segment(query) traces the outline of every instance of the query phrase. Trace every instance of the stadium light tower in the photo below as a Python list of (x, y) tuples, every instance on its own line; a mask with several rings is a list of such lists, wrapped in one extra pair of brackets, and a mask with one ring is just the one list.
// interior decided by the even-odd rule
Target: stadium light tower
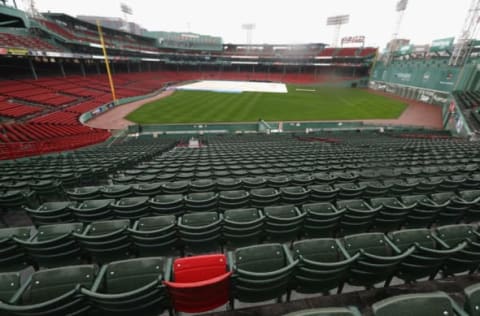
[(253, 23), (245, 23), (241, 25), (242, 29), (246, 31), (246, 44), (251, 45), (252, 43), (253, 32), (256, 28), (256, 25)]
[(339, 15), (337, 16), (328, 17), (327, 20), (327, 26), (334, 26), (334, 34), (331, 47), (337, 47), (338, 45), (338, 41), (340, 36), (340, 32), (341, 26), (348, 23), (349, 21), (350, 16), (348, 15)]
[[(397, 20), (396, 22), (394, 31), (391, 42), (392, 44), (398, 37), (399, 33), (405, 10), (406, 10), (408, 4), (408, 0), (400, 0), (396, 5), (397, 16)], [(394, 53), (393, 48), (394, 50), (394, 45), (391, 45), (387, 53), (386, 63), (388, 64), (393, 59)]]
[(454, 66), (462, 66), (468, 56), (469, 44), (471, 40), (475, 38), (478, 26), (480, 15), (480, 0), (472, 0), (471, 4), (468, 11), (467, 15), (459, 37), (454, 47), (452, 55), (449, 61), (449, 65)]
[(37, 9), (36, 8), (35, 0), (25, 0), (24, 3), (24, 4), (26, 7), (26, 11), (32, 16), (38, 16), (40, 15)]
[(131, 7), (124, 3), (120, 3), (121, 11), (122, 11), (124, 15), (125, 27), (125, 31), (130, 32), (130, 28), (128, 20), (128, 15), (132, 15), (133, 13), (133, 11)]

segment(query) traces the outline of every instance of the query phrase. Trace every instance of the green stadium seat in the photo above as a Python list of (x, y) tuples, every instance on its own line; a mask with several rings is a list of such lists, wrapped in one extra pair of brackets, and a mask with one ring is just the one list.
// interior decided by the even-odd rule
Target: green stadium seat
[(0, 310), (6, 311), (7, 315), (50, 315), (54, 316), (67, 315), (79, 315), (84, 314), (90, 309), (90, 305), (80, 293), (82, 287), (87, 288), (92, 288), (97, 272), (97, 268), (93, 265), (79, 265), (38, 271), (32, 274), (16, 293), (12, 299), (7, 303), (0, 302)]
[(29, 266), (29, 262), (25, 252), (18, 243), (18, 241), (25, 241), (31, 238), (32, 231), (32, 227), (16, 227), (14, 228), (0, 228), (0, 272), (8, 272), (19, 271), (24, 269)]
[(282, 315), (284, 316), (360, 316), (361, 314), (357, 308), (352, 306), (353, 307), (331, 307), (317, 308), (301, 310)]
[(140, 183), (146, 183), (155, 182), (157, 178), (157, 175), (155, 174), (141, 174), (143, 175), (138, 175), (134, 177), (134, 181)]
[(235, 190), (231, 191), (220, 191), (218, 195), (218, 206), (220, 210), (224, 210), (240, 208), (248, 207), (250, 200), (250, 195), (248, 191), (242, 190)]
[(22, 209), (22, 207), (26, 206), (30, 207), (34, 207), (38, 206), (38, 200), (36, 195), (34, 191), (18, 190), (9, 190), (5, 191), (0, 191), (0, 211), (17, 211)]
[(65, 198), (63, 189), (62, 184), (59, 180), (55, 179), (49, 180), (38, 180), (29, 182), (30, 189), (36, 192), (39, 198), (43, 201), (54, 201), (59, 199), (63, 199)]
[(283, 205), (279, 206), (269, 206), (264, 208), (265, 220), (265, 239), (269, 242), (286, 242), (296, 240), (299, 236), (301, 232), (306, 214), (293, 205)]
[(183, 171), (176, 173), (175, 178), (175, 179), (179, 181), (186, 180), (190, 180), (195, 178), (195, 173), (192, 171)]
[(154, 316), (161, 314), (164, 310), (169, 308), (169, 301), (167, 292), (165, 287), (162, 283), (166, 275), (169, 275), (172, 264), (172, 259), (161, 257), (152, 257), (150, 258), (142, 258), (111, 262), (102, 267), (91, 289), (82, 288), (81, 292), (102, 315), (132, 315), (138, 313), (145, 316), (149, 315)]
[[(480, 220), (480, 190), (465, 190), (459, 192), (459, 196), (460, 198), (468, 203), (470, 203), (470, 207), (465, 211), (465, 215), (464, 216), (466, 221), (469, 222), (474, 222)], [(480, 179), (480, 174), (478, 174), (478, 175)]]
[(330, 290), (337, 288), (337, 293), (341, 292), (344, 284), (348, 278), (351, 266), (360, 255), (359, 253), (351, 256), (344, 250), (341, 244), (338, 240), (330, 238), (325, 238), (321, 239), (312, 239), (297, 241), (293, 243), (292, 250), (293, 259), (299, 261), (295, 275), (295, 291), (302, 293), (316, 293), (329, 294)]
[(86, 186), (82, 187), (79, 187), (67, 190), (66, 193), (70, 200), (79, 201), (81, 201), (99, 199), (102, 197), (101, 188), (102, 187), (94, 186)]
[(430, 293), (421, 293), (407, 294), (390, 297), (372, 304), (373, 316), (401, 316), (405, 315), (416, 316), (452, 315), (467, 315), (445, 292), (432, 292)]
[(468, 190), (473, 190), (477, 189), (480, 185), (480, 173), (474, 173), (467, 176), (465, 182), (461, 185)]
[(9, 302), (13, 297), (20, 287), (21, 283), (21, 278), (19, 272), (5, 272), (0, 274), (0, 302)]
[(164, 216), (144, 217), (136, 221), (131, 229), (129, 227), (129, 232), (139, 256), (143, 257), (156, 256), (162, 256), (179, 255), (177, 250), (179, 242), (177, 234), (176, 219), (175, 215), (162, 215)]
[(227, 191), (238, 190), (242, 188), (242, 182), (240, 179), (234, 178), (222, 177), (216, 179), (216, 187), (218, 191)]
[(37, 268), (52, 268), (70, 265), (80, 264), (82, 261), (82, 255), (80, 246), (75, 238), (74, 233), (79, 234), (83, 231), (83, 224), (79, 223), (67, 223), (65, 224), (54, 224), (39, 227), (37, 233), (27, 240), (16, 239), (16, 242), (27, 251), (29, 257), (33, 259)]
[(149, 200), (151, 210), (152, 210), (153, 214), (158, 215), (168, 215), (172, 214), (177, 216), (182, 214), (185, 212), (184, 205), (184, 199), (182, 194), (163, 194), (161, 195), (157, 195)]
[(430, 227), (437, 219), (439, 212), (450, 203), (448, 201), (442, 204), (438, 204), (436, 203), (425, 195), (407, 195), (401, 197), (401, 202), (407, 206), (407, 207), (414, 206), (407, 215), (406, 221), (405, 225), (410, 228), (415, 228)]
[(429, 279), (433, 279), (441, 268), (444, 262), (451, 256), (465, 248), (466, 243), (459, 244), (455, 247), (449, 249), (443, 246), (436, 236), (431, 233), (429, 229), (423, 228), (417, 229), (405, 229), (389, 233), (388, 237), (402, 253), (412, 247), (416, 250), (401, 262), (395, 276), (409, 283), (425, 277), (429, 277)]
[(382, 176), (380, 171), (376, 169), (363, 169), (363, 170), (359, 172), (359, 178), (361, 181), (365, 181), (368, 182), (377, 180)]
[(126, 175), (128, 176), (123, 176), (117, 177), (112, 180), (114, 184), (133, 184), (135, 181), (135, 176), (131, 175)]
[(185, 214), (179, 218), (177, 223), (180, 240), (184, 247), (184, 252), (187, 254), (199, 254), (217, 252), (221, 249), (221, 237), (223, 216), (215, 212), (198, 212), (196, 213), (189, 213)]
[(304, 203), (309, 199), (309, 195), (310, 191), (300, 186), (289, 186), (287, 187), (281, 187), (280, 189), (282, 200), (283, 201), (288, 204), (293, 204), (299, 206)]
[(321, 185), (322, 184), (332, 184), (338, 180), (338, 175), (337, 175), (330, 173), (322, 172), (318, 172), (320, 173), (314, 173), (313, 176), (315, 180), (315, 184)]
[(134, 184), (133, 183), (132, 188), (134, 195), (139, 196), (155, 196), (161, 194), (163, 191), (162, 187), (163, 183), (157, 182), (153, 182), (151, 183), (140, 183)]
[[(177, 174), (175, 173), (170, 173), (164, 172), (166, 173), (159, 173), (156, 178), (156, 181), (162, 182), (166, 182), (173, 181), (176, 179), (180, 180), (180, 178), (177, 178)], [(183, 177), (181, 180), (185, 180)]]
[(190, 181), (188, 180), (179, 180), (181, 181), (165, 182), (162, 186), (163, 193), (168, 194), (182, 194), (187, 193), (190, 188)]
[(332, 204), (328, 202), (319, 202), (315, 203), (303, 204), (302, 211), (306, 213), (303, 230), (303, 235), (307, 238), (334, 237), (340, 224), (340, 221), (346, 209), (338, 209)]
[(278, 189), (282, 187), (286, 187), (290, 185), (290, 178), (286, 176), (273, 176), (267, 178), (267, 187), (270, 187)]
[(131, 197), (121, 198), (111, 203), (111, 207), (112, 211), (116, 218), (128, 219), (133, 220), (150, 215), (149, 197), (145, 196), (140, 196), (136, 197)]
[(266, 186), (266, 181), (264, 178), (260, 177), (245, 177), (241, 179), (242, 181), (243, 187), (245, 190), (249, 190), (263, 188)]
[(360, 252), (359, 258), (355, 262), (350, 271), (348, 283), (355, 286), (362, 286), (366, 288), (372, 288), (376, 284), (382, 282), (388, 284), (391, 278), (396, 271), (400, 263), (414, 251), (413, 247), (403, 252), (399, 249), (382, 233), (363, 233), (359, 234), (344, 236), (343, 241), (344, 248), (351, 257)]
[(34, 209), (27, 207), (25, 207), (27, 214), (36, 226), (52, 224), (57, 223), (66, 223), (74, 221), (73, 215), (70, 209), (70, 206), (74, 206), (78, 203), (74, 202), (66, 201), (64, 202), (46, 202)]
[[(294, 261), (288, 249), (285, 245), (277, 244), (264, 244), (239, 248), (232, 252), (228, 252), (228, 262), (230, 271), (233, 271), (232, 280), (232, 298), (244, 302), (258, 302), (276, 299), (281, 300), (282, 296), (286, 294), (288, 299), (289, 285), (293, 277), (295, 269), (298, 261)], [(232, 307), (234, 307), (234, 301), (232, 301)]]
[(333, 186), (334, 188), (339, 189), (338, 196), (339, 199), (351, 199), (358, 198), (362, 196), (366, 186), (362, 186), (358, 184), (356, 184), (352, 182), (344, 182), (346, 183), (342, 183), (334, 184)]
[(207, 179), (203, 178), (205, 179), (199, 179), (191, 181), (190, 186), (190, 191), (193, 192), (202, 192), (215, 191), (216, 189), (216, 181), (212, 179)]
[(387, 179), (382, 182), (387, 185), (391, 185), (390, 190), (391, 193), (396, 196), (406, 195), (411, 193), (414, 192), (419, 183), (419, 181), (415, 179), (411, 178), (403, 179), (395, 178), (397, 179)]
[(466, 212), (469, 210), (472, 203), (464, 200), (460, 198), (453, 192), (443, 192), (439, 193), (431, 194), (431, 200), (440, 205), (444, 205), (444, 208), (441, 209), (438, 215), (437, 222), (441, 225), (450, 224), (454, 224), (460, 222), (464, 217)]
[(421, 178), (420, 182), (415, 189), (415, 194), (419, 195), (423, 194), (427, 194), (434, 193), (438, 188), (439, 190), (440, 186), (444, 181), (443, 182), (443, 177), (428, 177), (426, 178)]
[(364, 201), (359, 199), (353, 199), (349, 200), (337, 200), (337, 208), (342, 209), (346, 209), (341, 219), (339, 228), (338, 233), (343, 236), (344, 235), (358, 233), (368, 231), (373, 224), (374, 220), (381, 208), (382, 207), (378, 207), (374, 208)]
[(95, 221), (102, 220), (112, 219), (113, 215), (111, 205), (115, 200), (111, 199), (103, 199), (99, 200), (86, 200), (82, 202), (77, 205), (71, 205), (70, 208), (74, 216), (78, 221), (88, 223)]
[(273, 205), (280, 201), (280, 192), (277, 190), (273, 188), (262, 188), (260, 189), (252, 189), (250, 192), (250, 199), (251, 205), (252, 207), (261, 208), (268, 206)]
[(119, 219), (120, 220), (100, 221), (93, 222), (87, 226), (83, 233), (75, 235), (81, 245), (83, 250), (90, 255), (94, 262), (101, 264), (123, 259), (131, 257), (131, 241), (129, 237), (128, 230), (130, 224), (129, 220)]
[(233, 209), (224, 211), (223, 228), (222, 235), (227, 249), (234, 249), (245, 246), (259, 244), (264, 236), (264, 228), (265, 216), (258, 210), (254, 208), (248, 208), (244, 209)]
[(358, 183), (360, 187), (365, 187), (365, 189), (362, 195), (362, 197), (367, 198), (382, 197), (387, 196), (390, 189), (393, 185), (391, 184), (385, 184), (378, 180), (371, 180), (367, 181), (362, 181)]
[(193, 212), (204, 211), (216, 211), (218, 208), (218, 194), (214, 192), (196, 192), (187, 194), (184, 198), (186, 210)]
[(451, 175), (443, 178), (443, 181), (439, 186), (441, 190), (449, 191), (453, 191), (463, 187), (463, 185), (466, 181), (467, 175)]
[(382, 232), (392, 231), (400, 228), (406, 220), (408, 213), (416, 206), (414, 205), (407, 206), (402, 203), (395, 197), (378, 197), (370, 199), (370, 205), (374, 208), (380, 208), (374, 220), (372, 230), (377, 231), (384, 231)]
[(306, 188), (311, 191), (310, 192), (310, 196), (311, 200), (315, 201), (324, 202), (332, 201), (336, 199), (338, 194), (340, 190), (339, 188), (333, 188), (331, 185), (327, 184), (320, 184), (316, 185), (311, 185)]
[(479, 316), (480, 314), (480, 284), (476, 283), (469, 286), (464, 289), (465, 298), (466, 298), (464, 306), (464, 310), (471, 316)]
[(442, 268), (443, 273), (448, 276), (468, 271), (469, 273), (473, 273), (477, 269), (480, 264), (480, 236), (474, 225), (466, 224), (459, 224), (455, 225), (449, 225), (437, 227), (435, 233), (444, 247), (448, 249), (456, 248), (460, 245), (466, 243), (466, 246), (459, 251), (455, 253), (446, 260)]
[(296, 186), (301, 186), (306, 187), (313, 184), (315, 180), (315, 178), (310, 174), (308, 173), (304, 174), (300, 174), (296, 173), (291, 175), (291, 185)]
[(110, 199), (117, 199), (127, 197), (132, 195), (133, 191), (131, 185), (125, 184), (118, 184), (116, 185), (110, 185), (101, 187), (100, 190), (101, 193), (103, 198)]
[[(352, 183), (360, 178), (360, 176), (358, 172), (354, 171), (335, 171), (330, 174), (332, 175), (338, 179), (340, 183), (344, 182), (345, 183)], [(343, 170), (348, 169), (344, 166), (340, 166), (339, 170)], [(359, 189), (362, 187), (358, 187), (355, 189)], [(348, 191), (348, 185), (346, 188), (347, 188)]]

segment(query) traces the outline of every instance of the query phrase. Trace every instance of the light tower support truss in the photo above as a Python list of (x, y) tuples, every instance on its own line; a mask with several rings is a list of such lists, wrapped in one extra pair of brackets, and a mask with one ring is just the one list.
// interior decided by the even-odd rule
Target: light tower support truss
[(247, 45), (251, 45), (253, 40), (253, 32), (256, 28), (256, 25), (253, 23), (244, 23), (246, 24), (242, 24), (242, 29), (246, 31), (246, 43)]
[(335, 16), (329, 17), (327, 19), (327, 26), (332, 26), (334, 27), (334, 31), (333, 38), (331, 46), (334, 47), (338, 47), (338, 42), (340, 35), (341, 26), (348, 23), (349, 21), (350, 16), (348, 15), (337, 15), (339, 16)]
[(472, 0), (471, 4), (468, 11), (467, 16), (459, 37), (456, 42), (453, 51), (452, 55), (449, 61), (449, 65), (454, 66), (463, 66), (468, 56), (469, 45), (471, 40), (475, 38), (475, 33), (476, 35), (480, 14), (480, 0)]
[[(391, 42), (392, 44), (398, 38), (405, 11), (407, 7), (408, 3), (408, 0), (401, 0), (397, 3), (396, 7), (397, 15), (397, 20), (395, 26), (394, 31)], [(394, 49), (395, 49), (394, 45), (391, 45), (389, 51), (388, 49), (386, 60), (386, 64), (390, 63), (394, 56)]]

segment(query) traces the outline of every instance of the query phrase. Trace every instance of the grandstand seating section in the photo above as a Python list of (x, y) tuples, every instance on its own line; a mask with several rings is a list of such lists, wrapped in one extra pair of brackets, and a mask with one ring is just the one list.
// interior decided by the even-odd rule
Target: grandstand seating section
[(359, 49), (355, 47), (353, 48), (342, 48), (337, 52), (336, 57), (347, 57), (356, 56), (358, 50)]
[[(91, 43), (99, 45), (100, 41), (96, 30), (89, 30), (85, 28), (75, 28), (69, 27), (48, 18), (38, 18), (34, 20), (48, 31), (61, 37), (66, 41), (87, 44)], [(66, 51), (66, 49), (57, 44), (53, 44), (33, 34), (16, 34), (4, 32), (0, 32), (0, 47), (15, 48), (23, 48), (44, 51)], [(141, 50), (153, 52), (159, 52), (162, 50), (153, 45), (154, 40), (141, 40), (134, 36), (124, 36), (117, 34), (112, 34), (107, 31), (103, 33), (106, 47), (127, 50), (132, 50), (136, 51)], [(277, 55), (287, 56), (289, 55), (296, 56), (300, 55), (306, 57), (315, 55), (318, 51), (317, 50), (307, 51), (277, 51), (269, 50), (265, 51), (261, 50), (238, 49), (234, 51), (224, 51), (220, 55), (253, 55), (267, 57), (274, 57)], [(354, 47), (356, 48), (325, 48), (317, 56), (330, 57), (367, 57), (375, 54), (376, 48), (369, 47), (363, 48)]]
[(346, 58), (357, 57), (366, 57), (375, 55), (377, 49), (370, 47), (360, 48), (356, 47), (338, 48), (333, 48), (329, 47), (322, 50), (317, 56), (325, 58), (332, 57)]
[[(7, 228), (0, 228), (0, 279), (9, 279), (12, 288), (0, 289), (0, 310), (16, 315), (27, 311), (34, 314), (57, 308), (59, 312), (98, 310), (103, 313), (161, 312), (173, 308), (179, 311), (202, 312), (227, 303), (232, 307), (247, 303), (284, 299), (289, 300), (294, 293), (327, 294), (334, 290), (342, 294), (346, 287), (359, 286), (368, 289), (379, 284), (391, 288), (392, 278), (404, 283), (423, 282), (424, 278), (442, 279), (476, 272), (480, 264), (480, 232), (478, 227), (480, 198), (479, 145), (453, 137), (444, 132), (412, 131), (407, 133), (339, 132), (302, 137), (298, 135), (247, 135), (201, 136), (202, 148), (175, 147), (187, 141), (184, 136), (126, 138), (112, 146), (102, 145), (69, 153), (0, 163), (0, 215)], [(432, 306), (462, 314), (465, 308), (445, 294), (415, 294), (411, 289), (407, 307), (403, 297), (390, 297), (371, 306), (374, 315), (391, 315), (392, 308), (403, 314), (416, 315), (410, 304), (434, 302)], [(18, 271), (32, 265), (31, 281), (18, 280)], [(59, 293), (50, 289), (48, 278), (65, 285)], [(475, 287), (464, 289), (464, 298), (474, 297)], [(27, 289), (33, 293), (46, 292), (37, 298), (21, 294)], [(358, 316), (358, 311), (353, 307), (343, 311)], [(36, 280), (44, 280), (43, 287), (37, 288)], [(55, 299), (60, 293), (63, 298), (60, 305)], [(291, 315), (311, 315), (298, 311)], [(172, 262), (171, 256), (184, 257)], [(115, 278), (107, 277), (111, 270)]]
[(480, 130), (480, 114), (478, 113), (480, 104), (480, 93), (477, 91), (454, 91), (452, 93), (459, 107), (463, 112), (464, 116), (470, 127), (472, 129), (476, 131)]
[[(306, 295), (340, 296), (355, 292), (352, 304), (329, 304), (324, 308), (293, 311), (285, 316), (342, 315), (479, 315), (480, 298), (480, 145), (440, 131), (417, 130), (378, 132), (352, 131), (281, 135), (199, 135), (201, 148), (187, 148), (188, 136), (176, 135), (120, 137), (109, 142), (110, 130), (87, 127), (78, 121), (81, 115), (113, 101), (106, 74), (95, 75), (2, 80), (0, 86), (0, 161), (0, 179), (0, 315), (151, 315), (206, 312), (219, 307), (235, 310), (251, 304), (290, 303)], [(242, 71), (235, 71), (163, 71), (113, 74), (118, 99), (151, 94), (171, 83), (203, 79), (269, 81), (302, 84), (354, 79), (346, 75), (331, 76), (323, 73)], [(74, 52), (80, 44), (89, 54), (100, 41), (95, 29), (60, 21), (66, 17), (47, 14), (32, 19), (34, 32), (10, 29), (0, 32), (0, 47), (43, 51)], [(342, 63), (363, 62), (376, 54), (377, 48), (315, 48), (310, 51), (280, 50), (242, 49), (211, 52), (210, 57), (252, 55), (272, 59), (286, 57), (338, 61)], [(109, 49), (162, 52), (151, 39), (105, 30), (105, 43)], [(480, 95), (476, 90), (453, 93), (460, 106), (480, 131)], [(467, 275), (469, 285), (447, 292), (426, 290), (415, 291), (427, 282), (452, 283)], [(354, 304), (370, 293), (376, 293), (368, 305)], [(281, 315), (270, 310), (266, 315)]]
[(11, 101), (6, 97), (0, 97), (0, 116), (15, 118), (19, 118), (28, 115), (40, 112), (43, 108), (23, 104)]
[(454, 91), (453, 94), (455, 97), (457, 101), (459, 106), (463, 109), (472, 109), (476, 108), (480, 106), (480, 92), (474, 91)]
[[(56, 77), (36, 80), (3, 80), (0, 89), (0, 116), (18, 119), (22, 121), (3, 123), (2, 128), (3, 132), (0, 136), (0, 145), (3, 150), (0, 155), (0, 159), (13, 158), (61, 150), (64, 143), (64, 150), (101, 141), (107, 137), (108, 132), (103, 130), (89, 129), (81, 126), (78, 120), (80, 115), (112, 101), (109, 85), (105, 75), (94, 75), (89, 77), (74, 76), (63, 78)], [(305, 84), (324, 81), (347, 80), (352, 78), (338, 76), (334, 78), (327, 75), (318, 75), (302, 73), (288, 73), (284, 74), (260, 72), (204, 72), (184, 71), (180, 72), (162, 71), (125, 74), (119, 74), (114, 76), (116, 95), (118, 99), (148, 94), (161, 88), (170, 83), (192, 80), (236, 80), (279, 81), (287, 83)], [(76, 127), (70, 130), (65, 136), (72, 136), (71, 131), (76, 131), (76, 139), (69, 138), (76, 146), (67, 146), (67, 142), (59, 138), (52, 140), (48, 144), (40, 142), (52, 136), (61, 137), (61, 129), (57, 125)], [(32, 136), (26, 136), (22, 133), (33, 131)], [(43, 130), (47, 130), (47, 138), (38, 137), (45, 134)], [(26, 147), (31, 149), (22, 151)], [(13, 152), (8, 148), (14, 148)]]
[[(82, 29), (78, 28), (72, 29), (45, 18), (41, 19), (37, 19), (36, 21), (50, 31), (60, 36), (69, 41), (100, 44), (100, 42), (97, 31), (89, 30), (84, 28)], [(158, 49), (152, 45), (153, 41), (149, 45), (136, 39), (136, 37), (132, 37), (117, 35), (112, 35), (107, 32), (104, 32), (104, 37), (105, 45), (112, 48), (135, 50), (158, 51)]]
[(376, 54), (377, 52), (377, 48), (370, 47), (366, 47), (362, 49), (358, 55), (359, 56), (363, 57), (368, 56), (372, 56)]
[(33, 35), (21, 35), (6, 33), (0, 33), (0, 47), (17, 48), (21, 48), (38, 50), (53, 51), (58, 51), (62, 49), (40, 38)]
[(321, 57), (333, 57), (337, 51), (339, 49), (335, 48), (326, 48), (320, 52), (318, 56)]

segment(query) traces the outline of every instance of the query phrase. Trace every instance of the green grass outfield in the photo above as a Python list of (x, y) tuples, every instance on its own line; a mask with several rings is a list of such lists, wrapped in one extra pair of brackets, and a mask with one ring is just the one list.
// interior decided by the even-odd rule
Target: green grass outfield
[(371, 93), (361, 89), (322, 87), (315, 87), (316, 92), (295, 91), (309, 87), (289, 85), (287, 94), (277, 93), (268, 93), (246, 92), (238, 94), (196, 91), (176, 91), (173, 95), (144, 105), (126, 117), (130, 121), (142, 124), (193, 123), (234, 122), (254, 122), (261, 118), (267, 121), (306, 121), (339, 120), (388, 119), (398, 118), (407, 105), (399, 101)]

